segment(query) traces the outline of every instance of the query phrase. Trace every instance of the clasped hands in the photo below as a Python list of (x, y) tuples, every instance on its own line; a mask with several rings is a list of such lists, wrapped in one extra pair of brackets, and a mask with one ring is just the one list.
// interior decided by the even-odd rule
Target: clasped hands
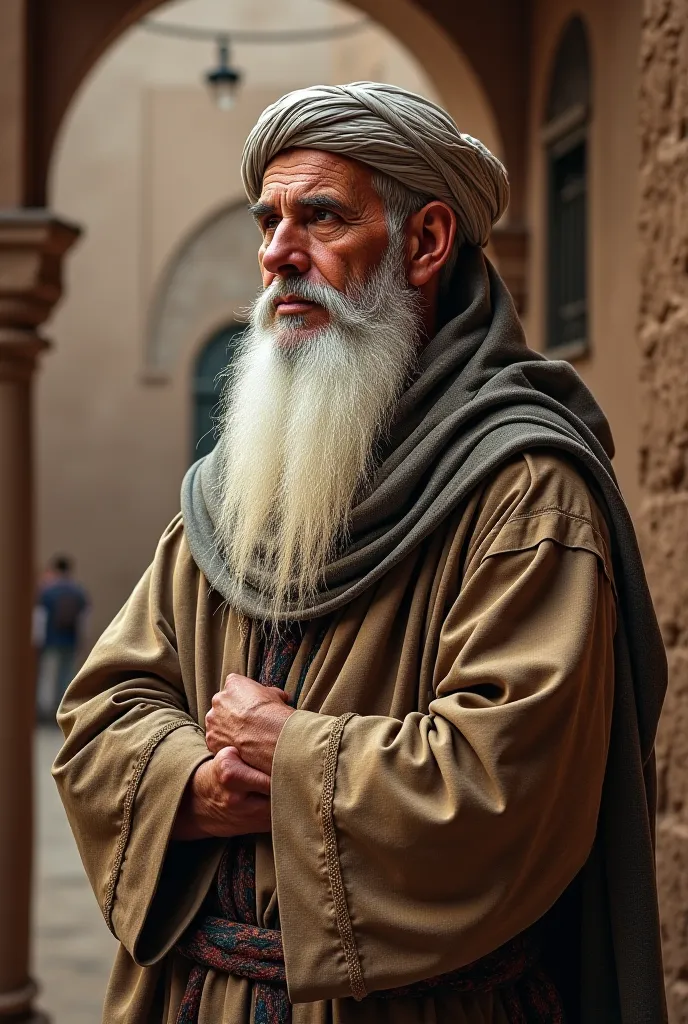
[(214, 695), (211, 708), (205, 719), (207, 747), (214, 757), (202, 763), (196, 770), (188, 783), (181, 801), (173, 832), (174, 839), (194, 839), (231, 836), (270, 831), (270, 778), (277, 741), (286, 720), (295, 710), (288, 705), (288, 698), (282, 690), (264, 686), (239, 674), (229, 674), (222, 690)]

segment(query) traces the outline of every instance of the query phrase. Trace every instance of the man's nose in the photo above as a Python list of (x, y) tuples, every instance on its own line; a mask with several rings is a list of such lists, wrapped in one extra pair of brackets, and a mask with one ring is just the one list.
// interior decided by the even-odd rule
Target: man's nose
[(286, 276), (294, 274), (305, 274), (310, 268), (311, 263), (310, 257), (300, 238), (300, 233), (286, 221), (282, 221), (277, 228), (263, 254), (262, 265), (264, 270), (273, 275)]

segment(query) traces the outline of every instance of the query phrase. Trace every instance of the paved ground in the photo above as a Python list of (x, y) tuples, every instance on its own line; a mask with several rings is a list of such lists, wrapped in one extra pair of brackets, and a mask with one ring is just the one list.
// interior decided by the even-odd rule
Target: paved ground
[(34, 929), (34, 975), (41, 986), (40, 1007), (49, 1013), (52, 1024), (100, 1024), (102, 1001), (116, 945), (104, 922), (87, 881), (50, 772), (50, 766), (60, 744), (60, 734), (56, 728), (42, 727), (36, 734), (37, 852), (35, 864)]

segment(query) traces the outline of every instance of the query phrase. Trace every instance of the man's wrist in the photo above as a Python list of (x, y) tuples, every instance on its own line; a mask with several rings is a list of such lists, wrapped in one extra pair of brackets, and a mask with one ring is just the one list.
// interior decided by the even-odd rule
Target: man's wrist
[(201, 763), (194, 771), (187, 782), (178, 810), (173, 829), (172, 836), (173, 840), (182, 840), (186, 841), (210, 838), (212, 833), (207, 830), (203, 811), (204, 807), (204, 778), (211, 762), (211, 758)]
[(256, 769), (269, 775), (271, 774), (274, 755), (279, 737), (287, 719), (295, 713), (295, 709), (285, 704), (269, 703), (262, 705), (258, 713), (258, 718), (254, 735), (245, 739), (242, 745), (238, 746), (240, 755), (246, 762)]

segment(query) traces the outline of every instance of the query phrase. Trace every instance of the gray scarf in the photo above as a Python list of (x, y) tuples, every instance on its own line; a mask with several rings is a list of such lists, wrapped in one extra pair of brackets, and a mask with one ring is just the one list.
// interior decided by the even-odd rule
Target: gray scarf
[[(402, 398), (389, 442), (370, 493), (353, 511), (350, 543), (344, 553), (327, 567), (323, 587), (311, 607), (301, 612), (285, 606), (284, 619), (307, 619), (338, 611), (376, 583), (428, 536), (499, 466), (516, 453), (538, 447), (556, 448), (574, 458), (609, 521), (618, 598), (615, 698), (609, 755), (596, 843), (580, 878), (582, 907), (581, 1020), (588, 1024), (662, 1024), (666, 1019), (652, 839), (654, 823), (654, 738), (666, 687), (666, 659), (630, 516), (617, 485), (610, 461), (614, 446), (606, 418), (570, 364), (548, 360), (528, 349), (511, 298), (501, 279), (479, 248), (463, 247), (454, 276), (453, 306), (458, 310), (423, 351), (419, 374)], [(182, 512), (187, 541), (194, 560), (214, 588), (227, 598), (230, 578), (215, 542), (215, 472), (213, 454), (191, 467), (182, 486)], [(250, 618), (265, 618), (258, 589), (248, 581), (236, 605)]]

